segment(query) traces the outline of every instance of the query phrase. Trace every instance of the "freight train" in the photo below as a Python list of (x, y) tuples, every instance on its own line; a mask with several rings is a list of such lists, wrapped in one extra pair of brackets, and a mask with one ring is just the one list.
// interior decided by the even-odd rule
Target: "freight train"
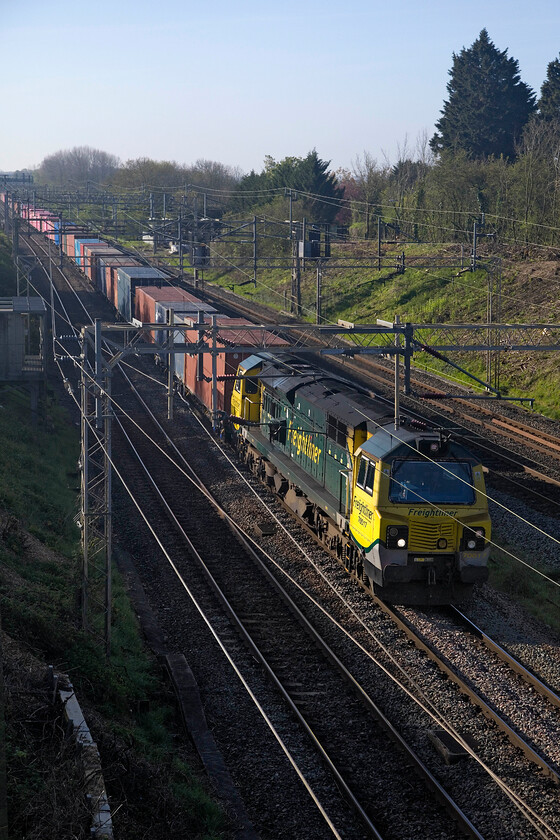
[[(228, 433), (243, 460), (319, 538), (354, 578), (373, 594), (393, 603), (432, 605), (460, 602), (471, 596), (474, 585), (487, 579), (491, 530), (482, 466), (461, 444), (417, 421), (403, 419), (396, 427), (389, 402), (373, 397), (340, 377), (330, 375), (295, 358), (286, 358), (285, 342), (273, 335), (266, 341), (273, 351), (237, 354), (231, 349), (236, 343), (235, 333), (229, 330), (218, 336), (218, 404)], [(151, 324), (167, 322), (167, 310), (174, 310), (174, 322), (182, 325), (186, 343), (200, 339), (199, 323), (239, 325), (244, 345), (250, 345), (250, 321), (231, 319), (186, 291), (171, 286), (166, 274), (139, 261), (108, 243), (67, 226), (59, 228), (59, 220), (47, 212), (25, 205), (14, 209), (33, 226), (55, 242), (113, 304), (123, 318)], [(183, 390), (193, 393), (208, 410), (216, 409), (216, 383), (212, 383), (210, 355), (175, 354), (175, 376)], [(145, 339), (158, 341), (157, 331), (149, 331)]]

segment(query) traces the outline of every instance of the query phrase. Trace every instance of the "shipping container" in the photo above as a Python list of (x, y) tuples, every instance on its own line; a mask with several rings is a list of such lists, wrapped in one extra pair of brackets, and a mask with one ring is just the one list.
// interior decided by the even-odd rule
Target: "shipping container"
[(75, 237), (74, 242), (75, 253), (74, 255), (76, 263), (81, 269), (83, 265), (81, 250), (81, 245), (84, 243), (99, 243), (100, 241), (98, 238), (85, 236), (86, 237)]
[[(169, 310), (178, 311), (190, 314), (196, 317), (196, 313), (200, 310), (209, 313), (215, 313), (216, 309), (212, 306), (197, 298), (192, 294), (174, 286), (162, 286), (161, 288), (149, 286), (145, 287), (141, 286), (136, 289), (134, 313), (135, 318), (144, 323), (167, 323)], [(156, 335), (154, 331), (147, 331), (146, 336), (150, 341), (162, 341), (162, 335)]]
[(58, 225), (58, 217), (53, 214), (49, 214), (44, 217), (44, 224), (43, 231), (49, 239), (54, 240), (55, 238), (55, 225)]
[(140, 264), (137, 260), (129, 255), (120, 253), (111, 255), (98, 255), (97, 259), (99, 280), (100, 284), (99, 288), (116, 308), (117, 300), (117, 272), (119, 266), (135, 266)]
[(73, 261), (75, 261), (75, 238), (84, 238), (86, 234), (82, 227), (77, 225), (66, 225), (64, 230), (63, 239), (63, 252)]
[(168, 279), (166, 275), (158, 269), (148, 266), (130, 266), (117, 269), (117, 309), (126, 321), (131, 321), (134, 310), (134, 306), (135, 290), (137, 286), (153, 286), (160, 287)]

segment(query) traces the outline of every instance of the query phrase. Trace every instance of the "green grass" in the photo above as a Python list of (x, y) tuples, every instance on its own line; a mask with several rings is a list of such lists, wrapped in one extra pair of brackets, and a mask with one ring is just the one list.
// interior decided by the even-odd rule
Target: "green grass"
[[(129, 828), (128, 822), (140, 810), (135, 836), (146, 836), (150, 826), (157, 828), (155, 836), (163, 836), (155, 820), (166, 821), (168, 812), (176, 815), (187, 836), (203, 840), (217, 840), (224, 825), (223, 810), (211, 800), (186, 764), (177, 757), (177, 723), (173, 696), (168, 690), (157, 662), (146, 650), (137, 620), (116, 568), (113, 573), (112, 657), (107, 661), (101, 641), (81, 631), (79, 602), (81, 557), (80, 532), (73, 520), (79, 508), (79, 431), (50, 393), (45, 417), (31, 417), (29, 394), (18, 387), (4, 386), (0, 388), (0, 612), (3, 631), (12, 638), (24, 657), (30, 652), (45, 665), (54, 663), (58, 670), (69, 673), (85, 711), (94, 711), (94, 719), (102, 731), (100, 749), (109, 767), (121, 759), (157, 780), (157, 789), (142, 792), (142, 805), (135, 790), (130, 791), (134, 807), (121, 827), (122, 837)], [(60, 837), (43, 804), (53, 795), (60, 801), (64, 798), (50, 786), (51, 768), (38, 770), (34, 729), (7, 715), (6, 736), (11, 821), (15, 836), (23, 836), (27, 812), (45, 819), (39, 830), (42, 838)], [(15, 294), (15, 272), (10, 269), (10, 242), (0, 234), (0, 297)], [(67, 827), (77, 814), (68, 814)]]
[[(376, 319), (393, 320), (397, 314), (403, 322), (424, 323), (487, 323), (488, 273), (482, 268), (474, 272), (459, 270), (460, 254), (459, 246), (418, 245), (383, 246), (384, 259), (391, 260), (404, 249), (408, 261), (405, 273), (401, 275), (388, 267), (381, 269), (356, 267), (357, 259), (346, 259), (344, 268), (331, 269), (328, 260), (323, 266), (322, 309), (324, 321), (335, 323), (339, 319), (360, 323), (375, 323)], [(560, 419), (560, 407), (556, 395), (560, 389), (560, 368), (557, 363), (557, 353), (538, 352), (537, 357), (517, 352), (500, 354), (500, 392), (511, 397), (534, 398), (536, 411), (555, 419)], [(291, 277), (289, 269), (258, 270), (256, 287), (251, 283), (243, 284), (248, 278), (246, 274), (225, 267), (204, 271), (204, 280), (234, 290), (236, 294), (280, 311), (290, 307)], [(521, 272), (530, 268), (528, 262), (508, 263), (501, 280), (502, 302), (501, 322), (516, 323), (554, 322), (559, 320), (560, 308), (554, 284), (543, 296), (551, 302), (541, 305), (541, 317), (536, 317), (531, 293), (527, 291)], [(414, 355), (413, 366), (450, 377), (478, 391), (482, 388), (467, 376), (431, 356), (419, 352)], [(302, 318), (315, 322), (316, 271), (313, 261), (308, 261), (308, 269), (301, 274)], [(461, 353), (453, 351), (448, 354), (452, 360), (481, 380), (486, 381), (487, 358), (484, 352)], [(414, 268), (413, 258), (450, 258), (454, 255), (455, 267)], [(351, 246), (356, 250), (365, 248), (362, 242)], [(335, 244), (331, 264), (338, 256)], [(375, 248), (370, 242), (370, 260)], [(493, 300), (495, 308), (497, 296), (494, 291)]]
[(3, 444), (0, 462), (0, 509), (8, 510), (20, 519), (28, 530), (50, 547), (70, 556), (75, 550), (79, 533), (73, 521), (77, 505), (78, 480), (76, 471), (79, 452), (79, 439), (77, 430), (70, 423), (67, 414), (50, 399), (47, 409), (48, 417), (46, 424), (38, 417), (35, 421), (30, 414), (29, 395), (24, 391), (6, 385), (0, 389), (0, 436)]
[(560, 595), (558, 587), (518, 561), (517, 557), (540, 571), (552, 580), (560, 583), (560, 573), (551, 571), (535, 562), (534, 558), (526, 556), (520, 548), (510, 546), (500, 538), (502, 549), (494, 546), (489, 564), (489, 584), (496, 589), (508, 595), (529, 613), (556, 631), (560, 631)]
[[(101, 641), (79, 629), (80, 548), (79, 533), (72, 518), (76, 511), (76, 461), (78, 453), (78, 432), (59, 408), (51, 404), (49, 428), (31, 423), (24, 395), (8, 391), (3, 394), (0, 429), (6, 444), (0, 453), (0, 496), (2, 500), (2, 531), (0, 535), (0, 608), (3, 630), (24, 648), (70, 674), (81, 703), (92, 709), (123, 748), (162, 769), (166, 789), (175, 792), (166, 807), (180, 811), (194, 838), (217, 838), (224, 823), (222, 810), (211, 800), (187, 766), (175, 757), (176, 714), (172, 697), (162, 686), (163, 677), (155, 660), (146, 651), (136, 617), (116, 568), (113, 572), (112, 656), (107, 661)], [(14, 802), (26, 803), (28, 797), (42, 794), (33, 787), (34, 774), (21, 771), (26, 760), (32, 765), (34, 757), (8, 751), (9, 772), (15, 767), (11, 795)]]

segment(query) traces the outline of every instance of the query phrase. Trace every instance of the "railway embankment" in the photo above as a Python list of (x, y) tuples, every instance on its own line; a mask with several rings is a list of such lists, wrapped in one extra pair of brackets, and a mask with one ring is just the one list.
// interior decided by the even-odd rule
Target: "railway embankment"
[[(63, 705), (55, 698), (49, 667), (68, 674), (92, 738), (98, 748), (116, 836), (166, 838), (181, 835), (208, 840), (225, 834), (225, 819), (220, 806), (215, 803), (198, 758), (177, 717), (174, 694), (155, 657), (146, 651), (135, 613), (119, 577), (115, 573), (114, 606), (118, 618), (113, 636), (113, 656), (107, 662), (101, 645), (80, 630), (80, 533), (75, 521), (79, 494), (79, 433), (75, 420), (66, 408), (64, 392), (56, 396), (50, 389), (39, 417), (31, 416), (29, 396), (23, 388), (4, 385), (0, 391), (0, 650), (2, 669), (2, 713), (4, 755), (0, 757), (0, 837), (52, 840), (65, 836), (90, 837), (92, 810), (84, 780), (83, 759), (68, 728)], [(13, 294), (9, 264), (0, 260), (0, 296)]]

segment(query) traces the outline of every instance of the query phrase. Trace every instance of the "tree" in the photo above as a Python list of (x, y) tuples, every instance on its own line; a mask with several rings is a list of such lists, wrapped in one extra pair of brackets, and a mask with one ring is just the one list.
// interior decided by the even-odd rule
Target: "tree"
[(358, 200), (363, 205), (363, 209), (356, 204), (355, 209), (360, 211), (357, 216), (365, 215), (364, 235), (367, 240), (370, 236), (370, 223), (371, 213), (381, 215), (382, 192), (386, 185), (388, 178), (389, 166), (379, 166), (377, 160), (373, 158), (369, 152), (364, 151), (363, 156), (357, 155), (352, 165), (354, 178), (358, 189)]
[(116, 172), (112, 180), (112, 184), (119, 188), (133, 189), (143, 188), (147, 190), (154, 189), (176, 189), (186, 182), (184, 168), (173, 161), (157, 161), (146, 157), (127, 160), (123, 166)]
[(539, 116), (548, 121), (555, 120), (560, 120), (560, 60), (556, 59), (548, 64), (547, 73), (547, 77), (541, 88), (541, 96), (538, 105)]
[(86, 186), (88, 181), (98, 184), (105, 183), (120, 166), (120, 161), (116, 156), (87, 146), (75, 147), (70, 150), (62, 150), (44, 158), (38, 169), (38, 178), (40, 182), (53, 184), (58, 186), (69, 185), (74, 187), (79, 186)]
[(447, 86), (449, 98), (444, 104), (441, 118), (436, 124), (437, 131), (429, 143), (434, 152), (464, 150), (469, 157), (477, 159), (491, 156), (511, 158), (515, 157), (515, 144), (529, 118), (536, 108), (534, 92), (520, 79), (518, 61), (507, 57), (507, 49), (500, 52), (489, 38), (487, 30), (483, 28), (477, 41), (468, 49), (463, 48), (458, 55), (453, 54), (453, 65), (449, 73), (451, 78)]
[(340, 202), (344, 194), (344, 189), (338, 185), (336, 174), (328, 171), (331, 161), (324, 161), (319, 158), (315, 149), (301, 161), (296, 173), (299, 181), (299, 189), (305, 193), (303, 205), (306, 213), (316, 222), (332, 223), (340, 208)]
[(332, 222), (339, 211), (344, 190), (338, 182), (336, 174), (328, 171), (330, 161), (321, 161), (315, 149), (304, 158), (289, 156), (278, 162), (270, 156), (266, 156), (263, 171), (258, 174), (253, 171), (241, 179), (239, 186), (239, 194), (231, 205), (231, 209), (259, 209), (265, 213), (266, 206), (287, 189), (295, 190), (301, 199), (303, 212), (310, 222)]

